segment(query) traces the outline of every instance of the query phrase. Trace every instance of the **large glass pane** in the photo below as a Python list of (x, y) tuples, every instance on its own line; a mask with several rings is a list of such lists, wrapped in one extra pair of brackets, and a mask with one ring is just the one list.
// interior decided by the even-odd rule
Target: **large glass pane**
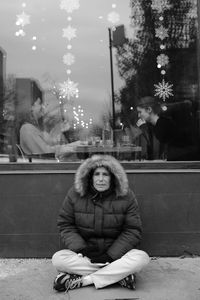
[[(0, 27), (1, 40), (0, 49), (0, 124), (1, 131), (0, 144), (0, 162), (47, 162), (78, 161), (96, 153), (108, 153), (123, 161), (142, 160), (199, 160), (199, 92), (198, 81), (199, 75), (198, 40), (197, 35), (198, 21), (196, 0), (173, 1), (169, 0), (133, 0), (129, 1), (91, 0), (66, 0), (46, 1), (30, 0), (26, 2), (16, 0), (10, 1), (2, 0), (0, 6), (1, 10)], [(141, 98), (148, 97), (154, 100), (159, 109), (159, 116), (150, 117), (152, 103), (141, 107)], [(148, 115), (146, 118), (142, 115), (142, 111)]]

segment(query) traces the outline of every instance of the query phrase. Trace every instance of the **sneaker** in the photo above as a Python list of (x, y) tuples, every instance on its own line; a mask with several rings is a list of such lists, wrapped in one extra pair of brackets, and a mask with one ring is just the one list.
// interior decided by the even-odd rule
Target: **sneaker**
[(59, 273), (61, 274), (58, 274), (54, 281), (53, 288), (58, 291), (61, 292), (70, 290), (81, 287), (82, 285), (82, 276), (74, 274), (63, 273)]
[(136, 286), (136, 276), (133, 274), (132, 274), (128, 276), (118, 282), (121, 286), (126, 287), (130, 289), (135, 290)]

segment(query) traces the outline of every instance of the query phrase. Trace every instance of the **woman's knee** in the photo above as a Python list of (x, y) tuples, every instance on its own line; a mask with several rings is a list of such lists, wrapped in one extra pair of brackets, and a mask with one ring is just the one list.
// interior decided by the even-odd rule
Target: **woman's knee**
[(139, 262), (144, 266), (148, 264), (150, 262), (150, 258), (148, 254), (145, 251), (136, 249), (133, 249), (131, 250), (127, 253), (129, 257), (132, 257), (133, 259), (137, 259), (138, 261)]
[(70, 250), (65, 249), (63, 250), (57, 251), (52, 257), (52, 264), (56, 267), (60, 266), (62, 264), (63, 260), (70, 256), (70, 254), (71, 256), (73, 252)]

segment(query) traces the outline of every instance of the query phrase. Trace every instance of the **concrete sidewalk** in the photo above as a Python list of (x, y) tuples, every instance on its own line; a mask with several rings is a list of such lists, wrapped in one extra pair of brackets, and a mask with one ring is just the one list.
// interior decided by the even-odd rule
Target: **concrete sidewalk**
[(158, 258), (152, 259), (150, 263), (141, 273), (137, 275), (137, 289), (133, 291), (121, 287), (117, 285), (98, 290), (95, 289), (94, 286), (86, 287), (70, 291), (68, 294), (62, 293), (56, 293), (52, 288), (52, 282), (57, 273), (52, 266), (50, 260), (42, 259), (0, 259), (0, 300), (59, 300), (63, 299), (78, 300), (125, 300), (129, 299), (136, 300), (200, 300), (200, 257), (195, 258)]

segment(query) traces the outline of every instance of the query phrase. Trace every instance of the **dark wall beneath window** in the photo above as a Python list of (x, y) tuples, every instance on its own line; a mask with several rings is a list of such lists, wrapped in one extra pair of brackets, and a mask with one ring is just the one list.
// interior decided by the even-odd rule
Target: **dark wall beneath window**
[[(53, 253), (59, 249), (59, 238), (56, 226), (56, 220), (59, 208), (69, 187), (73, 184), (74, 171), (64, 173), (38, 173), (30, 172), (11, 174), (13, 173), (0, 174), (0, 186), (1, 190), (0, 203), (0, 257), (51, 257)], [(200, 254), (200, 220), (199, 216), (200, 206), (200, 173), (183, 171), (179, 173), (170, 172), (149, 172), (144, 170), (136, 173), (127, 170), (131, 186), (134, 190), (138, 199), (144, 228), (143, 240), (141, 248), (147, 251), (151, 256), (178, 256), (187, 252), (195, 254)]]

